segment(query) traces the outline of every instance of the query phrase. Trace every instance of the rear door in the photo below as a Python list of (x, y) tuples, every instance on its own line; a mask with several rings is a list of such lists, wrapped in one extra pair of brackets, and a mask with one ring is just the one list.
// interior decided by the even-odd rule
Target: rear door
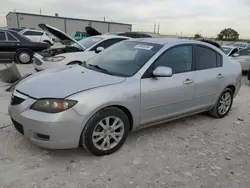
[(214, 105), (220, 93), (221, 93), (225, 86), (225, 71), (223, 68), (223, 56), (217, 52), (213, 49), (206, 46), (200, 45), (196, 45), (195, 50), (195, 64), (196, 76), (197, 74), (196, 80), (194, 98), (195, 106), (196, 106), (200, 109), (207, 108), (212, 105)]

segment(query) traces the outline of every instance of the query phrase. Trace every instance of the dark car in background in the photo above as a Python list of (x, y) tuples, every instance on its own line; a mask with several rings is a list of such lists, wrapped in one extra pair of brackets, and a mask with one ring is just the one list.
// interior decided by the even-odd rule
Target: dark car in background
[(11, 30), (0, 29), (0, 62), (8, 62), (13, 61), (18, 62), (23, 64), (27, 64), (31, 62), (33, 57), (34, 52), (40, 52), (50, 47), (47, 43), (39, 42), (34, 42), (22, 35), (15, 31)]
[(152, 36), (148, 34), (141, 32), (109, 32), (111, 33), (107, 33), (105, 34), (114, 35), (123, 36), (133, 38), (152, 38)]

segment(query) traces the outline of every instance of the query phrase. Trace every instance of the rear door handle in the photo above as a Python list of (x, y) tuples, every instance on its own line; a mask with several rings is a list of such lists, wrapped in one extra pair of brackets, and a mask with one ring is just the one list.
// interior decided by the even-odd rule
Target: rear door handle
[(220, 79), (224, 77), (220, 72), (217, 76), (218, 79)]
[(194, 83), (194, 80), (188, 78), (182, 83), (185, 84), (186, 84), (186, 85)]

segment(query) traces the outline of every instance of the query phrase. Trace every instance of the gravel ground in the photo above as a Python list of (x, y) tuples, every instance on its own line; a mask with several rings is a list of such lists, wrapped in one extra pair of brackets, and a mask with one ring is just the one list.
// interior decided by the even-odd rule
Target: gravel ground
[[(11, 124), (7, 112), (8, 100), (11, 94), (4, 91), (6, 87), (4, 83), (0, 83), (0, 119), (1, 117), (0, 130), (0, 188), (94, 188), (101, 188), (105, 187), (114, 188), (121, 188), (126, 187), (137, 188), (170, 188), (174, 187), (179, 188), (249, 188), (250, 179), (250, 86), (246, 84), (246, 78), (243, 78), (243, 84), (239, 94), (236, 98), (232, 109), (229, 115), (223, 119), (214, 119), (204, 114), (193, 116), (162, 125), (156, 126), (139, 131), (131, 133), (127, 141), (119, 151), (109, 156), (99, 157), (91, 156), (81, 148), (73, 150), (45, 150), (31, 144), (16, 131)], [(22, 73), (32, 70), (31, 65), (19, 66)]]

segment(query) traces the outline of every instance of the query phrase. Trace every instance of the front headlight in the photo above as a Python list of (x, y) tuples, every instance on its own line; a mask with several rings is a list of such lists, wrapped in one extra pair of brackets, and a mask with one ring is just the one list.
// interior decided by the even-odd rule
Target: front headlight
[(77, 104), (77, 101), (72, 100), (54, 99), (41, 99), (34, 103), (31, 107), (31, 109), (42, 112), (49, 113), (58, 113), (67, 110), (71, 108)]
[(56, 62), (64, 60), (66, 58), (63, 56), (56, 56), (54, 57), (48, 57), (44, 58), (44, 61), (47, 61)]

